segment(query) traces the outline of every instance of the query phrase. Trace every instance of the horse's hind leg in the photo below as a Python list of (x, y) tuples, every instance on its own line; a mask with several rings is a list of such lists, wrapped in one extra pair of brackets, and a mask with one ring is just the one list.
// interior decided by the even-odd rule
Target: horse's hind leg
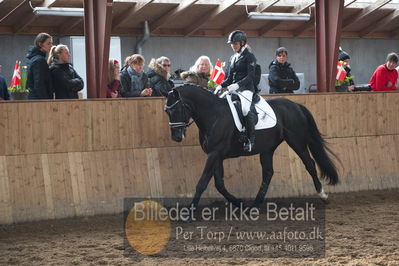
[(317, 175), (316, 166), (314, 161), (311, 157), (309, 151), (305, 145), (303, 144), (295, 145), (287, 141), (287, 142), (291, 148), (295, 151), (305, 165), (306, 169), (311, 176), (312, 177), (315, 188), (318, 194), (322, 200), (327, 200), (328, 196), (324, 191), (322, 187), (322, 185)]
[(267, 192), (271, 179), (274, 173), (273, 166), (273, 152), (271, 153), (262, 153), (260, 156), (261, 163), (262, 167), (262, 183), (260, 187), (254, 203), (255, 206), (259, 206), (263, 201)]
[(217, 162), (216, 162), (214, 175), (215, 179), (215, 184), (216, 188), (218, 191), (220, 193), (230, 202), (239, 207), (241, 201), (239, 200), (227, 191), (227, 190), (224, 183), (224, 174), (223, 161), (221, 160)]

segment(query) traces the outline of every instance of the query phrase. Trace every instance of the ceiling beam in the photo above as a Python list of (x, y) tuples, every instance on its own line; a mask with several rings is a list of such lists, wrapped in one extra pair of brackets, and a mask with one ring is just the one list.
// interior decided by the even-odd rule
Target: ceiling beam
[(394, 30), (390, 32), (390, 37), (393, 38), (398, 38), (399, 36), (399, 27)]
[[(249, 20), (249, 19), (246, 13), (245, 15), (241, 15), (235, 19), (234, 20), (230, 25), (225, 28), (224, 27), (224, 32), (226, 35), (233, 31), (233, 30), (237, 29), (243, 24)], [(280, 1), (281, 0), (270, 0), (268, 1), (263, 1), (260, 3), (254, 8), (255, 7), (250, 7), (248, 10), (248, 12), (262, 12), (266, 10), (266, 9)]]
[(14, 33), (20, 33), (22, 31), (34, 21), (35, 21), (37, 17), (32, 13), (26, 16), (16, 24), (13, 27)]
[(313, 0), (309, 1), (304, 1), (300, 4), (295, 6), (293, 10), (290, 12), (294, 13), (298, 13), (297, 14), (302, 12), (314, 5), (315, 1)]
[(155, 0), (147, 0), (145, 1), (137, 1), (137, 3), (133, 6), (129, 8), (125, 11), (120, 14), (114, 18), (112, 24), (112, 28), (113, 30), (126, 22), (134, 16), (138, 16), (144, 9), (147, 6)]
[(261, 1), (256, 8), (255, 12), (264, 12), (266, 9), (280, 1), (281, 0), (270, 0), (266, 1)]
[(344, 21), (343, 20), (342, 29), (343, 29), (356, 22), (360, 20), (373, 13), (382, 7), (392, 1), (390, 0), (378, 0), (378, 1), (374, 3), (363, 9), (353, 16), (351, 16)]
[(391, 21), (399, 16), (399, 10), (393, 10), (392, 12), (387, 15), (383, 18), (370, 24), (370, 25), (360, 31), (359, 35), (361, 36), (359, 37), (363, 37), (371, 33), (376, 31), (384, 26), (389, 24)]
[(357, 1), (355, 0), (345, 0), (344, 4), (344, 8), (347, 7), (353, 3)]
[(83, 18), (81, 17), (74, 17), (76, 18), (72, 18), (68, 19), (68, 23), (64, 23), (63, 25), (59, 27), (59, 30), (60, 34), (67, 34), (71, 31), (77, 26), (82, 23), (83, 23)]
[(259, 34), (259, 36), (262, 36), (269, 32), (279, 25), (280, 25), (281, 21), (269, 21), (268, 23), (258, 30)]
[(41, 3), (42, 4), (38, 6), (42, 7), (52, 7), (54, 3), (58, 1), (56, 0), (45, 0)]
[[(240, 15), (233, 20), (231, 24), (230, 22), (229, 25), (223, 29), (223, 30), (225, 34), (226, 35), (233, 31), (234, 30), (239, 29), (240, 26), (249, 20), (247, 15), (246, 13)], [(251, 12), (255, 11), (255, 7), (251, 7), (253, 8), (249, 8), (248, 11)]]
[[(273, 21), (268, 23), (260, 29), (259, 30), (259, 36), (262, 36), (269, 32), (275, 28), (283, 22), (281, 21)], [(311, 1), (306, 1), (294, 7), (291, 13), (295, 13), (298, 14), (304, 11), (314, 5), (315, 1), (313, 0)]]
[(216, 18), (216, 17), (235, 5), (240, 0), (224, 0), (220, 5), (216, 7), (210, 12), (209, 12), (199, 19), (198, 18), (198, 22), (194, 23), (187, 29), (186, 30), (185, 36), (189, 36), (196, 32), (201, 26), (210, 21)]
[[(30, 12), (25, 15), (22, 20), (15, 24), (13, 28), (15, 33), (19, 33), (23, 31), (24, 29), (30, 25), (35, 21), (37, 17), (34, 13), (29, 10)], [(57, 0), (45, 0), (40, 4), (36, 6), (39, 7), (45, 7), (47, 8), (52, 6)]]
[(12, 10), (0, 19), (0, 24), (5, 21), (8, 19), (6, 18), (12, 17), (15, 13), (19, 12), (19, 11), (24, 9), (25, 5), (29, 4), (29, 1), (27, 0), (22, 1), (18, 6), (17, 6)]
[(153, 32), (159, 28), (165, 23), (170, 20), (171, 20), (181, 13), (182, 12), (186, 10), (197, 2), (199, 0), (187, 0), (183, 1), (177, 6), (172, 9), (155, 21), (151, 23), (150, 24), (150, 32)]
[(309, 21), (306, 22), (297, 28), (293, 31), (293, 35), (296, 37), (299, 36), (306, 31), (313, 27), (314, 27), (315, 23), (315, 16), (311, 17)]

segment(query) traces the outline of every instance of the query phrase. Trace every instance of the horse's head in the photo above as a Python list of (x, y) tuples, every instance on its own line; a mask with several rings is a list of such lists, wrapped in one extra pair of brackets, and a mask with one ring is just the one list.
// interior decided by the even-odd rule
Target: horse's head
[(167, 114), (168, 114), (169, 118), (169, 125), (171, 129), (171, 136), (173, 140), (177, 142), (181, 142), (185, 137), (186, 132), (186, 128), (192, 124), (189, 122), (191, 115), (190, 108), (187, 104), (183, 102), (178, 91), (174, 89), (169, 92), (166, 103), (164, 109)]

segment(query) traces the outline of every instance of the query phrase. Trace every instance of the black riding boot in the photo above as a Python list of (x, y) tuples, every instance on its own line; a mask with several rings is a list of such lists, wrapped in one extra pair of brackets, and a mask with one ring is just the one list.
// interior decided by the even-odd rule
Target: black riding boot
[(254, 148), (255, 142), (255, 130), (256, 114), (252, 113), (254, 112), (249, 112), (247, 116), (245, 118), (245, 127), (248, 139), (248, 140), (244, 145), (243, 149), (247, 152), (251, 152)]

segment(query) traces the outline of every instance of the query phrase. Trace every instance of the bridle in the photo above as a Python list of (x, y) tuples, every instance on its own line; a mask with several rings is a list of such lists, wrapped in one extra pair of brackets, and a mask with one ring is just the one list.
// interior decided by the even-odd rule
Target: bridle
[[(169, 127), (172, 128), (185, 128), (185, 129), (189, 127), (190, 125), (194, 123), (194, 119), (193, 121), (186, 123), (188, 122), (169, 122)], [(171, 110), (176, 107), (179, 102), (181, 102), (183, 105), (183, 109), (184, 115), (185, 117), (186, 112), (189, 107), (179, 99), (176, 102), (169, 106), (167, 105), (165, 105), (165, 111), (170, 110)]]

